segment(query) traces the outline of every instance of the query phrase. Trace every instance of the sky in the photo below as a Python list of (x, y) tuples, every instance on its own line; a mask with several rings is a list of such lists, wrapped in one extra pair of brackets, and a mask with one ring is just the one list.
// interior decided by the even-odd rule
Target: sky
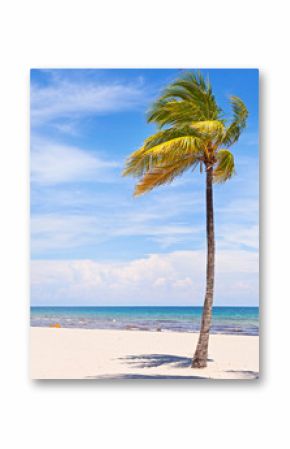
[[(190, 171), (169, 184), (138, 198), (132, 196), (136, 179), (121, 177), (126, 158), (143, 143), (144, 139), (155, 131), (155, 125), (146, 123), (146, 112), (165, 87), (184, 72), (180, 69), (32, 69), (31, 77), (31, 305), (98, 305), (102, 306), (123, 305), (202, 305), (204, 299), (205, 277), (205, 175)], [(248, 124), (238, 143), (231, 147), (235, 157), (236, 176), (226, 183), (214, 186), (216, 249), (215, 305), (258, 306), (258, 211), (259, 207), (258, 126), (258, 71), (251, 69), (203, 69), (202, 73), (209, 77), (217, 102), (223, 108), (226, 119), (231, 119), (230, 95), (242, 97), (249, 110)]]

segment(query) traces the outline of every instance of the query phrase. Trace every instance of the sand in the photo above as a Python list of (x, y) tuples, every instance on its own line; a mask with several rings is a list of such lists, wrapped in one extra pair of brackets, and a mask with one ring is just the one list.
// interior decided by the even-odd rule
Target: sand
[(30, 341), (30, 378), (35, 379), (206, 379), (254, 379), (258, 377), (259, 365), (259, 338), (255, 336), (225, 335), (211, 335), (210, 339), (208, 367), (201, 369), (190, 369), (191, 358), (199, 335), (193, 333), (104, 330), (31, 328)]

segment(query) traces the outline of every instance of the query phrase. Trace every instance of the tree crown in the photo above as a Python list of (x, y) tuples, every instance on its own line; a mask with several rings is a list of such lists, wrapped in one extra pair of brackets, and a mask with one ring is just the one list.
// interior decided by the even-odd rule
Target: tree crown
[(209, 80), (205, 80), (200, 72), (188, 72), (169, 85), (153, 105), (148, 113), (147, 120), (156, 124), (158, 128), (157, 132), (146, 139), (141, 147), (131, 154), (127, 160), (123, 175), (127, 176), (131, 175), (139, 178), (134, 195), (140, 195), (160, 185), (172, 182), (175, 177), (179, 176), (190, 168), (194, 169), (198, 166), (213, 170), (213, 180), (220, 183), (229, 180), (235, 173), (234, 155), (227, 149), (236, 143), (246, 125), (248, 114), (247, 108), (241, 99), (235, 96), (230, 97), (233, 115), (229, 124), (225, 118), (222, 110), (217, 104)]

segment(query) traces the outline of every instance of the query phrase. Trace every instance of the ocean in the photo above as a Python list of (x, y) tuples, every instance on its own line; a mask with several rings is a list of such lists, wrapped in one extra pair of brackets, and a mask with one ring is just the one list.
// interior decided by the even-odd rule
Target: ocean
[[(122, 307), (31, 307), (31, 314), (30, 316), (31, 326), (42, 327), (49, 327), (57, 324), (65, 328), (108, 329), (140, 330), (149, 331), (199, 332), (202, 307), (161, 307), (155, 306)], [(213, 318), (211, 332), (215, 334), (220, 334), (259, 335), (259, 307), (213, 307)]]

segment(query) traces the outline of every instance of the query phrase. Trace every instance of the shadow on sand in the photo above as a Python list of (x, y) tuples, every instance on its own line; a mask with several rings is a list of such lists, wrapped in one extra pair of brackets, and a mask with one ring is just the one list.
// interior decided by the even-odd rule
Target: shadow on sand
[[(165, 365), (169, 366), (173, 368), (188, 368), (191, 366), (192, 358), (166, 354), (145, 354), (141, 355), (130, 355), (118, 359), (127, 364), (132, 368), (142, 369), (143, 368), (157, 368)], [(92, 376), (86, 377), (92, 379), (117, 379), (121, 380), (130, 379), (169, 379), (173, 380), (180, 379), (206, 379), (206, 377), (194, 375), (185, 375), (149, 374), (137, 374), (130, 373), (126, 374), (110, 375), (96, 376)], [(209, 361), (213, 361), (210, 358)]]
[(107, 380), (117, 380), (140, 379), (142, 380), (147, 379), (165, 379), (172, 380), (195, 379), (213, 381), (229, 382), (233, 381), (238, 382), (236, 381), (255, 380), (259, 380), (259, 373), (254, 371), (240, 370), (242, 371), (228, 370), (227, 373), (232, 373), (236, 375), (231, 378), (221, 378), (215, 379), (210, 377), (206, 377), (193, 375), (194, 376), (186, 375), (187, 376), (179, 375), (172, 375), (154, 374), (150, 375), (144, 374), (134, 374), (136, 373), (127, 374), (105, 375), (87, 376), (86, 379)]
[(247, 370), (227, 370), (226, 372), (230, 373), (234, 373), (236, 375), (241, 377), (236, 377), (243, 380), (252, 379), (259, 379), (259, 372)]
[[(192, 358), (166, 354), (145, 354), (141, 355), (130, 355), (117, 359), (130, 366), (132, 368), (140, 369), (145, 368), (156, 368), (167, 365), (173, 368), (188, 368), (191, 366)], [(122, 373), (118, 374), (89, 376), (85, 378), (90, 379), (118, 380), (137, 379), (168, 379), (173, 380), (192, 379), (213, 380), (207, 377), (196, 375), (179, 375), (157, 374)], [(229, 370), (225, 372), (234, 374), (234, 378), (226, 380), (236, 380), (259, 379), (259, 373), (252, 371), (241, 371)], [(212, 359), (208, 359), (209, 363), (213, 361)]]
[(90, 376), (86, 377), (86, 379), (107, 380), (118, 380), (139, 379), (167, 379), (171, 380), (196, 379), (207, 379), (206, 377), (196, 376), (191, 376), (163, 375), (154, 375), (132, 374), (119, 374), (117, 375), (112, 375), (94, 376)]
[(186, 368), (190, 367), (192, 359), (191, 358), (172, 355), (164, 354), (143, 354), (139, 355), (129, 355), (125, 357), (118, 359), (125, 363), (136, 368), (154, 368), (159, 367), (165, 365), (170, 365), (176, 368)]
[[(191, 366), (192, 358), (173, 355), (163, 354), (144, 354), (142, 355), (129, 355), (125, 357), (118, 359), (125, 363), (126, 363), (136, 368), (154, 368), (159, 367), (165, 365), (169, 365), (174, 368), (188, 368)], [(208, 359), (209, 363), (213, 361), (212, 359)]]

